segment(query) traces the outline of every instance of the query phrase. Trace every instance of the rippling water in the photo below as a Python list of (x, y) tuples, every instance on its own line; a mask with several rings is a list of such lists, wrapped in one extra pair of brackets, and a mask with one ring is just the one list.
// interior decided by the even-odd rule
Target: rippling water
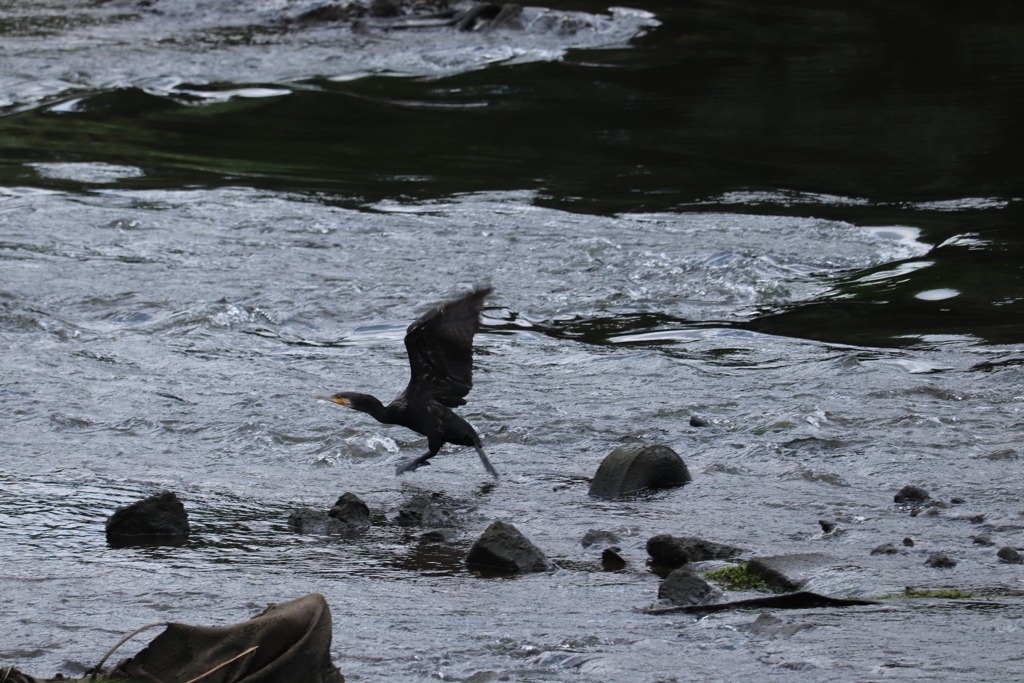
[[(629, 12), (574, 2), (575, 30), (536, 34), (353, 33), (343, 26), (280, 27), (292, 5), (15, 3), (5, 10), (0, 49), (0, 336), (5, 370), (0, 387), (0, 557), (1, 662), (41, 675), (81, 673), (126, 632), (156, 620), (222, 625), (246, 619), (269, 603), (321, 591), (333, 609), (335, 661), (350, 680), (763, 680), (1004, 680), (1019, 656), (1022, 566), (997, 563), (997, 547), (1024, 544), (1019, 444), (1024, 426), (1019, 203), (1019, 143), (1010, 128), (1022, 100), (1014, 5), (996, 14), (910, 4), (905, 12), (852, 2), (814, 9), (795, 3), (645, 3)], [(809, 586), (830, 595), (880, 596), (915, 587), (954, 587), (996, 597), (968, 601), (888, 600), (876, 607), (777, 614), (804, 629), (789, 638), (748, 633), (754, 613), (653, 617), (636, 611), (655, 602), (659, 578), (645, 569), (645, 540), (656, 533), (698, 536), (764, 553), (825, 551), (844, 567)], [(503, 481), (492, 487), (472, 451), (449, 448), (428, 467), (399, 479), (393, 467), (426, 447), (420, 436), (312, 398), (342, 388), (392, 397), (407, 381), (403, 329), (429, 306), (484, 280), (495, 285), (477, 341), (475, 387), (462, 413), (476, 426)], [(695, 477), (688, 487), (622, 503), (588, 499), (589, 479), (606, 453), (629, 440), (667, 444), (681, 453)], [(163, 489), (175, 490), (188, 507), (194, 534), (180, 547), (109, 548), (102, 527), (112, 510)], [(471, 541), (496, 517), (515, 523), (561, 567), (554, 573), (499, 580), (472, 576), (461, 562)], [(367, 500), (375, 526), (356, 541), (294, 535), (285, 522), (295, 507), (327, 508), (346, 490)], [(443, 492), (460, 512), (459, 537), (453, 544), (428, 543), (391, 521), (395, 507), (416, 492)], [(618, 532), (628, 569), (608, 573), (579, 540), (592, 527)], [(904, 484), (921, 485), (951, 505), (913, 518), (891, 502)], [(905, 556), (870, 556), (871, 548), (911, 536), (917, 543)], [(934, 550), (960, 561), (948, 571), (923, 566)], [(823, 536), (818, 519), (837, 520), (843, 533)], [(942, 54), (943, 78), (929, 75)]]

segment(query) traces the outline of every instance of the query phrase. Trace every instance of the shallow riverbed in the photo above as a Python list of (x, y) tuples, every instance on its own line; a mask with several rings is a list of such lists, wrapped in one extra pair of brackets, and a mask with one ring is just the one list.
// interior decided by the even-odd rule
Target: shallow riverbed
[[(913, 81), (918, 57), (891, 51), (910, 20), (847, 2), (828, 14), (774, 2), (755, 16), (741, 3), (697, 3), (686, 12), (657, 2), (617, 14), (580, 2), (569, 9), (607, 18), (593, 30), (537, 37), (416, 34), (409, 54), (450, 50), (459, 58), (440, 70), (379, 64), (387, 49), (341, 28), (267, 31), (261, 41), (223, 38), (284, 11), (275, 5), (194, 14), (152, 5), (14, 5), (4, 26), (0, 182), (0, 428), (4, 437), (0, 495), (0, 662), (42, 676), (83, 673), (124, 633), (154, 620), (223, 625), (244, 620), (271, 603), (320, 591), (333, 609), (335, 662), (349, 680), (686, 681), (1004, 680), (1019, 664), (1024, 568), (996, 561), (999, 546), (1024, 546), (1020, 455), (1024, 405), (1017, 166), (990, 153), (1013, 143), (1000, 127), (1021, 105), (1013, 48), (990, 17), (927, 26), (954, 43), (947, 86)], [(650, 616), (660, 579), (646, 568), (645, 540), (658, 533), (699, 536), (764, 554), (824, 551), (844, 567), (807, 587), (829, 595), (881, 597), (912, 587), (973, 591), (971, 600), (886, 598), (879, 606), (777, 613), (795, 634), (750, 633), (756, 613)], [(403, 330), (422, 311), (480, 281), (495, 286), (477, 339), (475, 387), (461, 413), (476, 426), (503, 480), (493, 486), (471, 449), (448, 448), (426, 468), (397, 479), (393, 467), (426, 448), (420, 436), (312, 398), (342, 389), (393, 397), (408, 380)], [(616, 503), (588, 498), (589, 479), (606, 453), (628, 441), (666, 444), (682, 455), (694, 477), (685, 488)], [(193, 536), (181, 547), (110, 548), (102, 528), (113, 509), (167, 488), (179, 493), (191, 516)], [(475, 577), (461, 562), (470, 544), (493, 518), (513, 522), (560, 566), (556, 572), (509, 579)], [(369, 503), (375, 526), (356, 541), (295, 535), (285, 522), (295, 507), (327, 508), (347, 490)], [(457, 501), (465, 516), (454, 544), (425, 543), (388, 514), (416, 492), (440, 492)], [(808, 124), (839, 116), (830, 99), (857, 67), (885, 82), (850, 98), (892, 119), (884, 131), (867, 115), (840, 129)], [(579, 540), (594, 527), (619, 534), (627, 569), (608, 573)], [(948, 506), (913, 517), (892, 498), (906, 483), (922, 486)], [(889, 136), (916, 115), (940, 130), (961, 123), (957, 137), (905, 135), (900, 147)], [(972, 84), (1007, 96), (982, 120), (969, 93)], [(473, 61), (472, 41), (497, 41), (518, 57)], [(904, 555), (871, 556), (872, 548), (909, 537), (916, 542)], [(321, 52), (342, 45), (348, 64), (327, 72)], [(1002, 63), (998, 80), (972, 82), (967, 70)], [(928, 554), (941, 551), (959, 561), (952, 570), (925, 567)], [(788, 108), (763, 88), (793, 86)], [(817, 68), (850, 66), (828, 82)], [(840, 533), (822, 534), (821, 518), (838, 522)], [(209, 49), (180, 49), (185, 33)], [(256, 48), (289, 56), (256, 62)], [(739, 76), (761, 65), (759, 82)]]

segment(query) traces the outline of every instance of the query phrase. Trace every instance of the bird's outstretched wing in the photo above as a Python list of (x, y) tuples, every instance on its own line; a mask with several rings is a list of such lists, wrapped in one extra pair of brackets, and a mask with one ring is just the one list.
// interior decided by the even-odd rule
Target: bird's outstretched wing
[(485, 298), (493, 289), (488, 286), (478, 286), (470, 293), (460, 298), (443, 304), (427, 312), (409, 326), (404, 339), (411, 365), (411, 380), (405, 392), (406, 400), (416, 397), (434, 400), (450, 408), (466, 404), (464, 398), (472, 388), (472, 352), (473, 338), (479, 327), (481, 309)]

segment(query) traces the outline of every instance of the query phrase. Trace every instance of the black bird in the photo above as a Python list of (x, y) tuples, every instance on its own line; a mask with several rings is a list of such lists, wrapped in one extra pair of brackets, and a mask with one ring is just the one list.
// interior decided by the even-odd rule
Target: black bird
[(407, 388), (386, 407), (372, 395), (350, 392), (316, 397), (367, 413), (381, 423), (404, 426), (427, 437), (429, 452), (397, 468), (398, 475), (415, 470), (433, 458), (445, 443), (474, 447), (487, 471), (497, 480), (498, 475), (482, 448), (480, 438), (471, 425), (451, 409), (466, 404), (465, 397), (472, 388), (472, 350), (473, 338), (479, 327), (483, 301), (493, 290), (488, 286), (477, 286), (472, 292), (430, 310), (409, 326), (404, 339), (411, 366), (411, 378)]

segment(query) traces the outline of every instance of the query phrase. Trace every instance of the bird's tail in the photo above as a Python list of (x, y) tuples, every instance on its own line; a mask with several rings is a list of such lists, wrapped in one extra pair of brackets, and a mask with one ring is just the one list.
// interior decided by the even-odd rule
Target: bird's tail
[(500, 478), (498, 473), (487, 457), (478, 441), (474, 446), (485, 468), (496, 481)]

